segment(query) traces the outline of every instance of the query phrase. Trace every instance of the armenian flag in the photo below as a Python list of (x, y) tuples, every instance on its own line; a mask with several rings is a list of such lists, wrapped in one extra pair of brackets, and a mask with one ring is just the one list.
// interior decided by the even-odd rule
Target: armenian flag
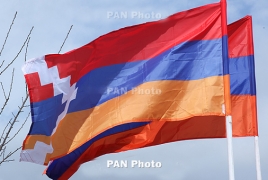
[(234, 138), (235, 137), (254, 136), (258, 136), (257, 112), (256, 97), (255, 67), (254, 58), (254, 47), (253, 43), (252, 22), (252, 16), (245, 16), (245, 17), (229, 25), (228, 26), (228, 34), (229, 62), (229, 69), (231, 85), (231, 101), (233, 124), (232, 128)]
[[(105, 134), (96, 141), (89, 142), (85, 144), (71, 153), (63, 157), (53, 161), (48, 168), (47, 171), (48, 176), (53, 177), (60, 175), (63, 177), (70, 177), (78, 168), (81, 164), (101, 155), (113, 152), (119, 152), (144, 147), (152, 146), (176, 141), (193, 139), (210, 138), (222, 138), (226, 137), (225, 132), (225, 118), (221, 116), (216, 117), (212, 116), (208, 116), (204, 117), (195, 117), (182, 121), (154, 121), (149, 123), (141, 124), (136, 123), (137, 126), (133, 126), (123, 132), (113, 133), (113, 135), (105, 136)], [(231, 98), (233, 125), (233, 137), (258, 136), (257, 118), (256, 91), (253, 43), (252, 24), (252, 16), (247, 16), (229, 25), (228, 26), (228, 42), (230, 62), (229, 62), (231, 85)]]

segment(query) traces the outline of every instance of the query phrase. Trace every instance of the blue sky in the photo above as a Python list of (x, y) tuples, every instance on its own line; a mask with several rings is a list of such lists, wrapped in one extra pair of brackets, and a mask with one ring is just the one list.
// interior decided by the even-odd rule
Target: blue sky
[[(86, 44), (101, 35), (126, 26), (157, 20), (158, 18), (147, 18), (131, 17), (131, 13), (158, 13), (163, 18), (177, 12), (217, 1), (211, 0), (197, 0), (193, 1), (187, 0), (174, 1), (160, 0), (144, 0), (130, 1), (116, 0), (112, 1), (104, 0), (73, 0), (30, 0), (26, 1), (12, 0), (6, 1), (0, 0), (0, 19), (1, 25), (0, 46), (3, 42), (15, 12), (19, 12), (11, 33), (10, 38), (0, 59), (9, 60), (13, 58), (23, 43), (31, 27), (35, 25), (28, 50), (27, 59), (38, 57), (45, 54), (57, 53), (71, 25), (73, 28), (66, 43), (61, 52), (63, 53)], [(197, 140), (183, 141), (147, 148), (115, 154), (106, 155), (81, 166), (79, 170), (70, 180), (78, 180), (91, 179), (98, 180), (114, 179), (119, 180), (131, 179), (166, 180), (192, 180), (196, 179), (203, 180), (227, 180), (228, 178), (227, 139), (207, 139), (205, 140)], [(267, 73), (268, 61), (267, 56), (268, 26), (268, 0), (227, 0), (228, 8), (228, 22), (230, 23), (246, 15), (252, 15), (254, 36), (258, 110), (260, 143), (261, 162), (263, 179), (268, 179), (268, 155), (268, 119), (268, 95)], [(245, 138), (237, 138), (233, 139), (234, 151), (235, 174), (237, 180), (249, 180), (256, 179), (254, 149), (254, 138), (249, 137)], [(14, 155), (15, 162), (6, 163), (0, 166), (0, 180), (11, 180), (15, 179), (26, 180), (32, 179), (45, 180), (49, 178), (42, 174), (45, 167), (31, 163), (19, 162), (19, 152)], [(9, 117), (10, 112), (14, 112), (19, 104), (24, 91), (24, 79), (20, 69), (24, 61), (24, 51), (19, 57), (13, 67), (16, 68), (14, 93), (6, 112), (0, 119), (0, 131)], [(162, 168), (155, 169), (141, 168), (106, 168), (107, 160), (125, 160), (158, 161), (162, 162)], [(25, 127), (10, 147), (11, 149), (20, 146), (27, 133), (30, 126), (29, 120)], [(107, 17), (112, 12), (127, 12), (128, 18)], [(0, 77), (5, 84), (9, 84), (10, 71)]]

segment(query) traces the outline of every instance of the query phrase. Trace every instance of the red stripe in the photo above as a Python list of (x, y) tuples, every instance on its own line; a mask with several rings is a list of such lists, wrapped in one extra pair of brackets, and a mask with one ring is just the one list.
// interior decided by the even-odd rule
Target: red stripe
[(226, 13), (227, 9), (226, 10), (227, 6), (226, 0), (221, 0), (221, 17), (222, 23), (221, 21), (222, 25), (221, 23), (222, 27), (222, 33), (223, 37), (225, 35), (227, 35), (227, 11)]
[(252, 20), (251, 16), (246, 16), (240, 20), (228, 25), (228, 39), (229, 57), (232, 58), (244, 56), (254, 55), (253, 41), (252, 32)]
[[(184, 121), (172, 122), (158, 121), (142, 127), (131, 130), (106, 137), (95, 142), (77, 160), (62, 176), (60, 180), (68, 179), (76, 172), (81, 164), (104, 154), (125, 151), (145, 147), (152, 146), (175, 141), (192, 139), (211, 138), (222, 138), (226, 137), (225, 128), (225, 117), (211, 116), (206, 117), (195, 117)], [(240, 96), (231, 95), (232, 103), (233, 131), (233, 137), (257, 136), (258, 135), (256, 106), (256, 96), (244, 95), (238, 95)]]
[(225, 117), (211, 116), (206, 117), (194, 117), (187, 120), (182, 121), (172, 122), (159, 121), (153, 122), (145, 126), (120, 133), (109, 136), (101, 139), (93, 143), (76, 161), (58, 180), (63, 180), (68, 179), (76, 172), (81, 164), (91, 160), (97, 157), (105, 154), (125, 151), (145, 147), (151, 146), (182, 140), (196, 139), (207, 138), (222, 138), (226, 137), (225, 128)]
[(221, 25), (221, 10), (218, 2), (215, 4), (207, 5), (190, 10), (178, 13), (171, 16), (166, 19), (158, 21), (146, 23), (139, 25), (128, 27), (109, 33), (98, 38), (92, 42), (80, 48), (61, 55), (47, 55), (45, 58), (49, 68), (50, 67), (57, 65), (60, 73), (60, 77), (63, 78), (71, 75), (71, 84), (75, 83), (78, 79), (93, 69), (114, 64), (148, 59), (157, 55), (174, 46), (186, 41), (201, 40), (209, 40), (218, 38), (222, 38)]

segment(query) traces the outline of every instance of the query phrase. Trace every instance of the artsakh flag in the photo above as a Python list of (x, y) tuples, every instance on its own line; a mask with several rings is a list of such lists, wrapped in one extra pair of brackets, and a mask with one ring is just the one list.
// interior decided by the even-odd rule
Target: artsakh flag
[(24, 142), (20, 160), (44, 164), (54, 160), (48, 168), (47, 175), (53, 179), (68, 179), (77, 169), (83, 163), (106, 153), (117, 152), (179, 140), (215, 137), (225, 137), (225, 116), (230, 113), (230, 90), (228, 66), (226, 11), (226, 3), (222, 2), (208, 5), (175, 14), (163, 20), (124, 28), (107, 34), (100, 37), (88, 44), (65, 54), (49, 55), (28, 61), (23, 69), (29, 89), (32, 115), (32, 125), (29, 133)]

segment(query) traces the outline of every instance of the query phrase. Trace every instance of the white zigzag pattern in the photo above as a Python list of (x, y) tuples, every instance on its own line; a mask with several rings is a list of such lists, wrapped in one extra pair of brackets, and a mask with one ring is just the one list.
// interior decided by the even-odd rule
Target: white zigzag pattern
[[(45, 56), (42, 56), (42, 57), (29, 60), (26, 63), (22, 68), (23, 73), (25, 74), (29, 74), (33, 73), (38, 72), (40, 80), (42, 86), (45, 85), (53, 83), (54, 95), (55, 96), (61, 94), (63, 94), (62, 103), (66, 102), (66, 105), (63, 112), (59, 115), (56, 122), (56, 126), (53, 130), (52, 135), (55, 133), (59, 123), (65, 116), (66, 115), (71, 101), (76, 98), (77, 91), (77, 87), (75, 89), (76, 83), (71, 86), (70, 87), (70, 82), (71, 76), (66, 77), (61, 79), (59, 76), (59, 74), (57, 66), (54, 66), (50, 68), (47, 68), (47, 65), (45, 60)], [(45, 162), (46, 155), (53, 152), (53, 148), (51, 143), (48, 145), (42, 142), (36, 142), (34, 149), (32, 149), (22, 150), (21, 155), (20, 153), (21, 158), (20, 161), (34, 162), (35, 163), (40, 164), (44, 164)]]

